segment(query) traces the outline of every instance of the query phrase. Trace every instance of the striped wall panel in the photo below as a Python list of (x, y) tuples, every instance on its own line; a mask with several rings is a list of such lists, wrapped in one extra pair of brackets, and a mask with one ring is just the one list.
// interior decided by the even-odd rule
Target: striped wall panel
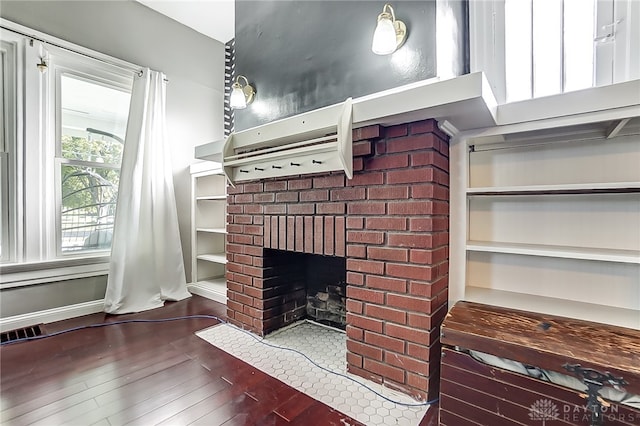
[(229, 103), (230, 99), (231, 87), (233, 83), (235, 72), (235, 39), (232, 39), (225, 44), (225, 76), (224, 74), (225, 82), (224, 107), (224, 132), (225, 138), (234, 131), (234, 112)]

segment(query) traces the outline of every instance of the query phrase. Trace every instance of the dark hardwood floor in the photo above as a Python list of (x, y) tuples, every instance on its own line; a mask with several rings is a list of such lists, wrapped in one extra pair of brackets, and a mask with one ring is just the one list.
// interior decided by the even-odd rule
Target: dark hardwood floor
[[(208, 425), (356, 425), (360, 423), (305, 395), (196, 337), (194, 332), (216, 324), (214, 319), (189, 319), (162, 323), (136, 323), (86, 329), (40, 340), (6, 345), (0, 348), (0, 425), (120, 425), (127, 424), (150, 425)], [(154, 319), (203, 314), (225, 318), (225, 306), (198, 296), (179, 302), (167, 303), (165, 307), (137, 314), (115, 316), (95, 314), (45, 325), (45, 333), (51, 333), (79, 326), (130, 319)], [(425, 418), (421, 424), (433, 424)]]

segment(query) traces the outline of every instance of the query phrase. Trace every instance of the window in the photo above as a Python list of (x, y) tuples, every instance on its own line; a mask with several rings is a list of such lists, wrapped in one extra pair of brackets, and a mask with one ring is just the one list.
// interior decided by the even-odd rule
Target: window
[(59, 174), (58, 199), (58, 249), (61, 254), (110, 249), (118, 187), (119, 173), (126, 127), (130, 93), (115, 86), (62, 71), (55, 81), (59, 88), (59, 104), (60, 129), (57, 140), (56, 169)]
[(50, 71), (49, 80), (50, 120), (54, 125), (46, 142), (52, 157), (55, 188), (51, 193), (55, 195), (54, 208), (50, 208), (55, 217), (55, 238), (50, 238), (56, 245), (49, 251), (57, 256), (84, 255), (95, 252), (110, 250), (117, 196), (120, 167), (129, 108), (132, 72), (120, 73), (108, 65), (61, 50), (49, 49)]
[[(40, 263), (46, 267), (94, 265), (109, 254), (123, 149), (128, 115), (133, 72), (62, 48), (37, 41), (2, 29), (2, 84), (0, 88), (2, 131), (0, 135), (0, 205), (2, 229), (0, 251), (2, 263), (12, 271), (42, 268), (31, 264)], [(46, 61), (47, 68), (43, 71), (35, 65)]]
[(625, 0), (503, 0), (483, 1), (470, 1), (471, 71), (485, 71), (500, 103), (517, 101), (598, 86), (606, 85), (640, 78), (640, 2)]

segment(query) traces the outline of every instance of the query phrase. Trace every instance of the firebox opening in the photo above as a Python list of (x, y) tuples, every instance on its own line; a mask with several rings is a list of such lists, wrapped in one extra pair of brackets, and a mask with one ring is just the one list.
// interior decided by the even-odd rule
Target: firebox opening
[(344, 330), (346, 329), (346, 258), (302, 253), (269, 249), (265, 249), (265, 257), (272, 260), (271, 265), (279, 270), (277, 275), (287, 277), (292, 294), (298, 294), (293, 316), (295, 320), (307, 318), (326, 325)]

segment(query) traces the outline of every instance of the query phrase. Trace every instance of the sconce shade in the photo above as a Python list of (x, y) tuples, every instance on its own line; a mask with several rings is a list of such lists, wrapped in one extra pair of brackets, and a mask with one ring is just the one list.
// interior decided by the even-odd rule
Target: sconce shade
[(385, 18), (378, 21), (375, 31), (372, 46), (372, 51), (379, 55), (384, 55), (392, 53), (396, 50), (396, 34), (395, 29), (391, 20)]
[(393, 9), (389, 4), (385, 4), (383, 11), (377, 18), (377, 25), (374, 34), (372, 45), (372, 50), (375, 54), (382, 55), (390, 54), (397, 50), (403, 43), (406, 37), (406, 27), (403, 22), (395, 19)]
[(232, 92), (230, 98), (230, 104), (231, 108), (238, 109), (242, 109), (246, 108), (247, 104), (243, 91), (241, 87), (233, 87)]
[[(236, 80), (232, 86), (232, 91), (230, 97), (230, 104), (231, 108), (236, 109), (242, 109), (246, 108), (248, 104), (252, 102), (255, 91), (254, 91), (253, 87), (248, 84), (248, 80), (243, 76), (241, 75), (236, 78)], [(241, 85), (240, 81), (241, 77), (245, 82), (245, 86)]]

